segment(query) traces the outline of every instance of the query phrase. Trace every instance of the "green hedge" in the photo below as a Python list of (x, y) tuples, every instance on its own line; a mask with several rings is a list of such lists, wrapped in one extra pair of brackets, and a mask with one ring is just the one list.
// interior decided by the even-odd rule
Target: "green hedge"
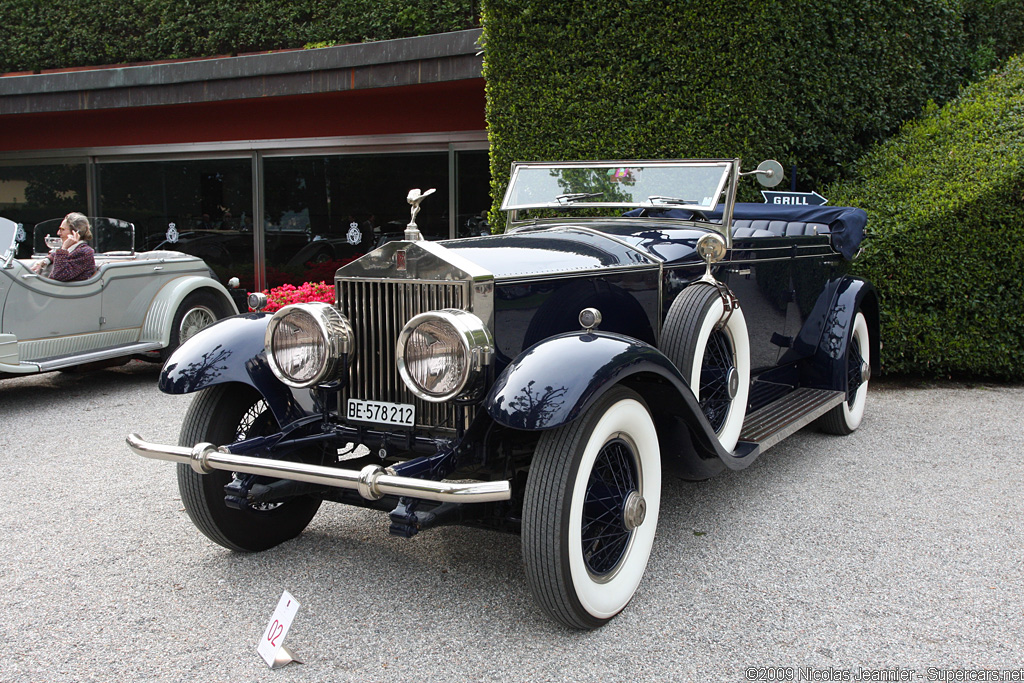
[(0, 0), (0, 15), (3, 19), (4, 38), (0, 43), (0, 73), (185, 58), (339, 44), (406, 37), (479, 27), (479, 0), (251, 0), (245, 3), (230, 0), (51, 0), (41, 3), (34, 0)]
[(855, 269), (876, 283), (882, 303), (883, 343), (882, 361), (885, 372), (926, 374), (940, 376), (962, 374), (1014, 380), (1024, 379), (1024, 83), (1024, 56), (1012, 57), (1000, 71), (965, 90), (960, 98), (942, 108), (932, 107), (921, 120), (907, 125), (900, 134), (873, 150), (856, 165), (856, 178), (830, 187), (827, 194), (834, 203), (861, 206), (868, 211), (870, 236)]
[(1020, 0), (1014, 5), (987, 0), (822, 0), (812, 3), (783, 3), (776, 0), (646, 0), (623, 3), (589, 0), (484, 0), (485, 61), (492, 160), (492, 191), (496, 204), (503, 194), (512, 160), (618, 157), (740, 157), (752, 164), (769, 157), (798, 168), (798, 189), (811, 190), (838, 178), (870, 145), (895, 133), (903, 122), (918, 115), (929, 100), (948, 101), (977, 68), (991, 67), (998, 59), (987, 39), (965, 34), (969, 11), (975, 28), (996, 16), (1024, 16)]
[(1024, 50), (1024, 3), (1020, 0), (964, 0), (964, 24), (970, 52), (968, 65), (973, 75), (990, 70), (1009, 57)]

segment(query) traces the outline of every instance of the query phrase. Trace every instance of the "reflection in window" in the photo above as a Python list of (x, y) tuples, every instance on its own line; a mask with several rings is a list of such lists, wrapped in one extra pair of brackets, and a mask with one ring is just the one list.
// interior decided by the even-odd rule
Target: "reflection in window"
[(425, 239), (444, 239), (449, 236), (448, 193), (448, 155), (444, 152), (433, 153), (314, 156), (268, 158), (264, 160), (267, 281), (270, 288), (285, 283), (298, 284), (308, 281), (331, 281), (338, 267), (390, 240), (401, 238), (411, 216), (406, 197), (410, 189), (437, 189), (435, 195), (423, 203), (417, 222)]
[(489, 162), (487, 151), (457, 152), (456, 158), (457, 180), (457, 191), (456, 196), (458, 220), (456, 226), (456, 237), (469, 237), (490, 234), (490, 226), (486, 216), (491, 206)]
[(201, 160), (112, 163), (99, 165), (99, 214), (135, 223), (135, 248), (139, 251), (162, 249), (179, 251), (203, 258), (223, 283), (237, 275), (246, 289), (254, 287), (251, 160), (247, 159), (205, 159)]
[(18, 258), (31, 257), (33, 229), (35, 224), (49, 219), (60, 218), (73, 211), (88, 213), (86, 202), (86, 164), (63, 164), (0, 166), (0, 216), (24, 225), (25, 240), (19, 245)]

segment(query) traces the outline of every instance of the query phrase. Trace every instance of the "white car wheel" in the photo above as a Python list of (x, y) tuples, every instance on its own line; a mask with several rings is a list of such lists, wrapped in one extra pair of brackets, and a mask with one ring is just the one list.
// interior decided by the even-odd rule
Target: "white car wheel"
[(724, 449), (731, 452), (737, 444), (745, 416), (750, 380), (750, 357), (749, 342), (744, 316), (739, 307), (733, 310), (725, 325), (717, 329), (724, 310), (723, 299), (716, 288), (697, 283), (687, 288), (676, 297), (667, 315), (662, 334), (662, 350), (675, 364), (691, 388), (704, 414)]
[(171, 323), (170, 338), (168, 346), (161, 351), (161, 358), (165, 360), (180, 345), (206, 327), (229, 314), (230, 310), (227, 305), (215, 295), (205, 291), (197, 291), (188, 295), (177, 309)]
[(522, 544), (528, 580), (535, 599), (549, 615), (569, 627), (589, 629), (597, 628), (620, 612), (632, 598), (644, 574), (656, 532), (661, 495), (661, 468), (658, 438), (650, 413), (640, 397), (627, 388), (615, 387), (595, 403), (584, 415), (568, 425), (543, 433), (534, 454), (524, 500)]
[(834, 434), (845, 435), (853, 432), (861, 423), (865, 410), (870, 374), (870, 337), (864, 313), (858, 312), (855, 318), (846, 353), (846, 367), (847, 393), (846, 400), (821, 418), (819, 424), (824, 431)]
[(217, 314), (207, 306), (197, 305), (186, 311), (178, 327), (179, 342), (186, 341), (202, 329), (210, 325), (217, 320)]

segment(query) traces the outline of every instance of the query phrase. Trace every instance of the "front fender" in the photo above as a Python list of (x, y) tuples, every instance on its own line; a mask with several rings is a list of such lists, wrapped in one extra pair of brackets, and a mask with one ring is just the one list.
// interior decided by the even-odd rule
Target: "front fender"
[(238, 383), (249, 385), (261, 393), (280, 425), (285, 425), (317, 411), (309, 390), (291, 388), (281, 382), (272, 372), (266, 358), (264, 343), (265, 330), (271, 317), (270, 313), (247, 313), (223, 319), (202, 330), (179, 346), (166, 361), (159, 378), (159, 387), (162, 392), (173, 394), (193, 393), (219, 384)]
[[(484, 400), (488, 413), (495, 422), (511, 428), (536, 431), (560, 427), (575, 420), (611, 387), (623, 382), (638, 389), (646, 398), (657, 423), (665, 425), (659, 431), (659, 438), (666, 437), (661, 450), (686, 462), (694, 478), (704, 478), (721, 468), (709, 465), (702, 459), (717, 458), (731, 469), (743, 469), (756, 459), (761, 450), (754, 444), (742, 443), (731, 453), (723, 449), (688, 385), (672, 362), (652, 345), (624, 335), (602, 332), (572, 332), (555, 336), (537, 343), (518, 356), (499, 376)], [(686, 440), (695, 450), (679, 450), (673, 426), (674, 420), (686, 425), (692, 438)]]
[(170, 344), (172, 322), (179, 307), (186, 297), (193, 292), (200, 289), (210, 290), (219, 294), (232, 312), (238, 311), (229, 292), (222, 284), (208, 277), (192, 275), (177, 278), (164, 285), (151, 304), (144, 323), (140, 337), (141, 341), (158, 341), (165, 347)]
[(485, 403), (492, 419), (505, 426), (528, 430), (552, 429), (573, 421), (609, 388), (631, 376), (640, 373), (654, 373), (674, 385), (680, 393), (693, 395), (672, 362), (655, 348), (639, 340), (617, 334), (600, 332), (572, 332), (555, 336), (533, 345), (514, 360), (497, 379), (488, 394)]

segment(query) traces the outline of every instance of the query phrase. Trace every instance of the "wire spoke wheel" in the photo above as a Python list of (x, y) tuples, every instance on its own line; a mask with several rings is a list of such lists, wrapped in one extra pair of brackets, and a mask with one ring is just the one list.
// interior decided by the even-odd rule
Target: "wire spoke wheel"
[[(296, 496), (283, 501), (243, 504), (239, 507), (229, 507), (225, 500), (225, 487), (234, 480), (250, 476), (219, 470), (200, 475), (188, 464), (179, 464), (177, 468), (179, 489), (186, 512), (199, 530), (216, 543), (233, 550), (250, 552), (270, 548), (296, 536), (308, 525), (322, 503), (319, 498), (307, 495)], [(179, 445), (190, 446), (203, 442), (222, 445), (257, 436), (273, 434), (279, 430), (277, 420), (260, 394), (250, 386), (224, 383), (199, 392), (186, 413), (179, 439)]]
[(864, 359), (861, 353), (860, 346), (860, 340), (855, 336), (851, 338), (849, 347), (847, 351), (847, 404), (852, 408), (856, 400), (859, 389), (864, 382), (863, 369)]
[(186, 341), (197, 333), (202, 329), (210, 325), (218, 319), (213, 310), (205, 306), (197, 306), (188, 310), (182, 318), (178, 330), (180, 342)]
[(730, 341), (722, 331), (717, 330), (712, 332), (708, 339), (703, 357), (700, 377), (699, 402), (704, 413), (715, 432), (719, 433), (724, 426), (733, 397), (730, 392), (730, 380), (735, 369), (735, 359)]
[(623, 511), (629, 496), (638, 490), (637, 484), (638, 474), (634, 454), (629, 444), (619, 437), (602, 446), (588, 482), (583, 512), (581, 539), (584, 560), (590, 573), (596, 577), (606, 576), (618, 565), (630, 541), (632, 532), (624, 518)]
[(660, 505), (661, 472), (660, 449), (654, 423), (644, 401), (634, 392), (618, 385), (607, 392), (574, 422), (542, 433), (530, 467), (523, 507), (522, 544), (528, 582), (537, 603), (554, 619), (572, 628), (591, 629), (600, 626), (620, 612), (633, 596), (644, 573), (654, 539)]
[(731, 451), (736, 447), (745, 415), (750, 379), (750, 356), (746, 325), (742, 310), (737, 307), (726, 314), (722, 297), (717, 288), (698, 283), (685, 288), (673, 302), (668, 312), (662, 334), (661, 348), (690, 386), (703, 414), (724, 450)]

